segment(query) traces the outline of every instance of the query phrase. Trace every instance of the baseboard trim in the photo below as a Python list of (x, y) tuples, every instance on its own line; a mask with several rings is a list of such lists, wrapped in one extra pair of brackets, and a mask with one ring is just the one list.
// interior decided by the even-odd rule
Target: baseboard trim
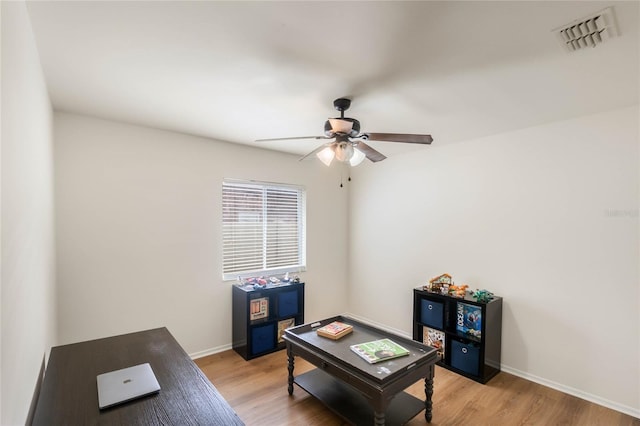
[(200, 358), (218, 353), (232, 349), (232, 345), (230, 344), (225, 344), (227, 345), (223, 345), (216, 347), (200, 351), (189, 354), (190, 358), (193, 360)]
[(638, 409), (614, 402), (590, 393), (543, 378), (502, 364), (500, 369), (505, 372), (533, 382), (585, 400), (628, 415), (640, 419), (640, 409)]

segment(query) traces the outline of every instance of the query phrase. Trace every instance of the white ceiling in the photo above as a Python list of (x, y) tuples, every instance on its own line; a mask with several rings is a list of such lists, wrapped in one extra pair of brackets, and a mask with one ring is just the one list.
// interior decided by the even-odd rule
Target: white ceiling
[[(331, 103), (338, 96), (354, 99), (347, 115), (360, 120), (363, 132), (426, 133), (434, 136), (434, 144), (445, 144), (635, 104), (639, 98), (639, 2), (544, 1), (530, 2), (193, 2), (46, 2), (27, 2), (53, 108), (244, 144), (260, 138), (321, 135), (326, 118), (338, 115)], [(595, 48), (568, 54), (561, 48), (551, 30), (612, 5), (621, 35)], [(261, 143), (261, 147), (302, 154), (320, 145), (314, 140)], [(379, 142), (371, 145), (388, 155), (410, 149), (430, 148)]]

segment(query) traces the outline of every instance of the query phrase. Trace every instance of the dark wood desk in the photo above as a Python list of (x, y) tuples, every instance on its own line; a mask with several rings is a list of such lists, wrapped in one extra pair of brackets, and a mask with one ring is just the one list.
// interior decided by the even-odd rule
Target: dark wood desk
[[(244, 425), (238, 416), (181, 347), (165, 327), (151, 330), (56, 347), (52, 348), (41, 391), (34, 416), (34, 425), (130, 425), (134, 424), (157, 425)], [(149, 362), (161, 387), (159, 393), (101, 411), (98, 407), (96, 375), (130, 366)]]
[[(310, 324), (294, 327), (284, 331), (289, 365), (288, 392), (292, 396), (294, 383), (317, 398), (333, 411), (351, 424), (400, 425), (404, 424), (423, 410), (428, 423), (432, 418), (432, 403), (434, 368), (437, 357), (435, 349), (412, 340), (389, 333), (347, 317), (338, 316)], [(409, 350), (410, 355), (374, 364), (370, 364), (361, 358), (350, 349), (351, 345), (389, 338)], [(338, 340), (331, 340), (317, 335), (316, 329), (333, 321), (341, 321), (354, 326), (353, 332)], [(294, 377), (294, 356), (299, 356), (319, 367), (304, 374)], [(422, 401), (404, 392), (406, 388), (421, 379), (425, 379), (425, 389), (426, 399)]]

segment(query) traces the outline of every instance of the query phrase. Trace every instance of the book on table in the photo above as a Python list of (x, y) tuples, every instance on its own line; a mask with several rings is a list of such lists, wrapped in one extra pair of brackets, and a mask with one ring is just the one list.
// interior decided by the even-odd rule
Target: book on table
[(352, 332), (353, 330), (353, 326), (339, 321), (335, 321), (316, 330), (317, 334), (321, 336), (336, 340)]
[(389, 339), (385, 338), (379, 340), (353, 345), (350, 346), (351, 350), (368, 362), (373, 364), (382, 361), (384, 361), (408, 355), (410, 352), (405, 348), (401, 346)]

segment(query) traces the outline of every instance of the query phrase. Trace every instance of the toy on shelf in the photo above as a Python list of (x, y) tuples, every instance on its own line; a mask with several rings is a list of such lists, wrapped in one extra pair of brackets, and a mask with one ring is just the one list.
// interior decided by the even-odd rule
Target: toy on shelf
[(467, 292), (468, 285), (464, 284), (462, 285), (451, 285), (449, 288), (449, 295), (460, 298), (463, 298), (466, 294), (466, 290)]
[(453, 280), (451, 275), (446, 273), (441, 275), (440, 275), (431, 279), (428, 284), (423, 287), (424, 290), (430, 291), (436, 293), (444, 294), (448, 294), (449, 290), (449, 287), (453, 284)]
[(267, 280), (263, 277), (250, 277), (245, 279), (245, 284), (250, 285), (257, 289), (266, 287), (267, 283)]
[(484, 290), (477, 290), (473, 293), (473, 297), (475, 298), (477, 302), (486, 303), (493, 299), (494, 294), (487, 290), (482, 289)]
[(257, 290), (291, 284), (292, 283), (300, 283), (300, 277), (296, 275), (297, 276), (290, 277), (288, 272), (283, 276), (273, 276), (245, 277), (237, 276), (237, 285), (241, 287), (252, 288)]

